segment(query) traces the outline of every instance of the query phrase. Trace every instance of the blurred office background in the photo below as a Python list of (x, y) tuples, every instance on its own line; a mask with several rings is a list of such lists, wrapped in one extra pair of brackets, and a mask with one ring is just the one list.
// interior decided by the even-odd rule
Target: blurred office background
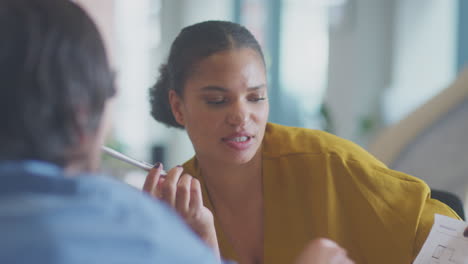
[[(78, 0), (96, 20), (104, 36), (117, 77), (119, 92), (114, 109), (114, 128), (108, 144), (129, 155), (145, 161), (163, 161), (167, 168), (182, 163), (193, 155), (192, 147), (184, 131), (168, 128), (155, 122), (149, 115), (148, 89), (157, 79), (159, 65), (165, 61), (171, 43), (182, 27), (201, 21), (217, 19), (239, 22), (251, 30), (263, 46), (266, 57), (269, 76), (270, 120), (281, 124), (322, 129), (351, 140), (370, 150), (390, 166), (424, 179), (434, 188), (450, 191), (467, 201), (468, 171), (468, 123), (467, 100), (455, 100), (459, 106), (454, 105), (459, 117), (446, 130), (436, 128), (450, 116), (456, 116), (452, 108), (442, 107), (439, 114), (423, 125), (424, 129), (409, 130), (414, 134), (388, 158), (383, 148), (389, 142), (399, 142), (400, 135), (378, 137), (387, 129), (395, 125), (435, 98), (454, 82), (468, 58), (468, 2), (464, 0), (98, 0)], [(123, 165), (116, 161), (106, 159), (106, 166), (135, 186), (141, 186), (145, 173)], [(451, 97), (465, 98), (468, 83), (456, 86), (463, 92)], [(411, 147), (427, 142), (413, 154)], [(379, 145), (379, 140), (388, 141)]]

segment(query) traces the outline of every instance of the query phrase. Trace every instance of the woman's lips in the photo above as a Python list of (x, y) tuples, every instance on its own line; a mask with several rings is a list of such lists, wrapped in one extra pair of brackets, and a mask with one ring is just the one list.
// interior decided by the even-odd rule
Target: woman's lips
[(245, 133), (237, 133), (231, 135), (227, 137), (222, 138), (222, 141), (228, 146), (233, 149), (238, 150), (244, 150), (248, 148), (252, 145), (253, 141), (252, 140), (254, 137)]

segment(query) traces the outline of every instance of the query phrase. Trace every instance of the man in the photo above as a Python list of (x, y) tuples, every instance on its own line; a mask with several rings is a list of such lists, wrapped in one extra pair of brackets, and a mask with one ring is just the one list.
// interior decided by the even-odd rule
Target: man
[(3, 37), (0, 43), (0, 119), (1, 123), (0, 140), (0, 263), (220, 263), (212, 251), (200, 241), (171, 210), (142, 193), (106, 177), (94, 177), (93, 173), (99, 165), (100, 150), (106, 129), (107, 105), (115, 93), (112, 76), (101, 40), (94, 24), (77, 5), (65, 0), (1, 0), (0, 5), (0, 33)]

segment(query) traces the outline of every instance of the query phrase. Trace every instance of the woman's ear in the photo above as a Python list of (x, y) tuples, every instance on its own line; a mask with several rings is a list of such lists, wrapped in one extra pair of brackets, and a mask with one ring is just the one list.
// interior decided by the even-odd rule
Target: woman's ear
[(185, 126), (184, 117), (182, 109), (183, 105), (182, 104), (182, 100), (180, 96), (173, 90), (171, 90), (173, 89), (169, 90), (169, 102), (171, 107), (172, 113), (174, 117), (178, 124), (182, 125), (180, 126)]

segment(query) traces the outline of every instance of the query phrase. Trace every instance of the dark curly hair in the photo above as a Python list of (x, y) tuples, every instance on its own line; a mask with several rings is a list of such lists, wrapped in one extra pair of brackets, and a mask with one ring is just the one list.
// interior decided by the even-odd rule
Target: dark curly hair
[(175, 119), (170, 107), (168, 94), (170, 90), (174, 90), (182, 98), (184, 85), (186, 81), (199, 61), (215, 53), (235, 48), (251, 48), (257, 52), (265, 64), (263, 52), (258, 42), (252, 34), (244, 27), (235, 23), (224, 21), (206, 21), (186, 27), (181, 31), (172, 44), (167, 62), (159, 67), (160, 76), (158, 80), (149, 90), (151, 110), (151, 114), (155, 120), (172, 127), (183, 128)]

